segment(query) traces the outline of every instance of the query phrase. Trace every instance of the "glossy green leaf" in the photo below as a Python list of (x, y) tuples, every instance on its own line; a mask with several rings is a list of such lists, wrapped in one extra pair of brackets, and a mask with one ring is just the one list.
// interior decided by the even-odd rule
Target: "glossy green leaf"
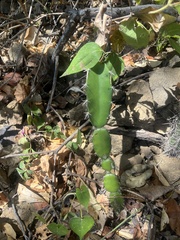
[(98, 63), (95, 67), (89, 70), (86, 82), (87, 85), (86, 90), (88, 110), (90, 119), (92, 125), (98, 128), (103, 127), (106, 123), (110, 112), (112, 95), (112, 88), (110, 78), (109, 70), (106, 65), (106, 64), (102, 63)]
[(116, 175), (109, 173), (110, 174), (106, 174), (104, 177), (103, 181), (105, 189), (110, 192), (117, 192), (120, 188), (119, 180), (118, 179)]
[(94, 224), (94, 219), (90, 216), (86, 215), (81, 218), (79, 217), (74, 217), (70, 219), (69, 223), (70, 227), (72, 230), (74, 232), (79, 236), (80, 240), (82, 240), (86, 233), (92, 228)]
[(110, 75), (112, 80), (114, 81), (118, 78), (120, 74), (124, 69), (124, 64), (123, 59), (116, 54), (112, 52), (112, 53), (109, 54), (106, 62), (106, 65), (109, 70)]
[(76, 189), (76, 196), (80, 204), (81, 204), (86, 208), (88, 208), (89, 200), (90, 202), (90, 196), (88, 188), (84, 185), (80, 186), (82, 187)]
[(62, 77), (68, 75), (80, 72), (84, 70), (87, 70), (95, 66), (100, 59), (103, 53), (103, 51), (101, 47), (97, 44), (93, 42), (89, 42), (82, 47), (80, 49), (76, 55), (73, 59), (68, 68), (64, 73), (62, 76)]
[(148, 30), (144, 27), (144, 25), (139, 22), (135, 17), (132, 17), (127, 20), (122, 21), (120, 24), (119, 29), (122, 34), (125, 41), (127, 45), (129, 45), (135, 48), (136, 49), (142, 48), (147, 46), (149, 42), (149, 34)]
[(102, 129), (96, 129), (93, 134), (92, 140), (95, 152), (99, 158), (105, 159), (109, 156), (111, 149), (111, 140), (109, 132), (104, 128), (100, 128)]
[(52, 233), (57, 235), (60, 236), (64, 236), (68, 233), (68, 229), (63, 225), (62, 224), (50, 223), (47, 227)]

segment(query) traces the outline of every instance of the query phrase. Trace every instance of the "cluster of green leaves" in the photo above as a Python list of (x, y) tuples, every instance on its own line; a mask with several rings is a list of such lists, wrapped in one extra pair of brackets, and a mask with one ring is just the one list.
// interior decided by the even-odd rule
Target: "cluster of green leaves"
[[(29, 169), (30, 165), (30, 163), (33, 157), (34, 158), (38, 156), (36, 155), (27, 156), (29, 155), (25, 156), (23, 156), (22, 155), (21, 160), (17, 168), (16, 169), (19, 174), (20, 175), (22, 179), (27, 180), (30, 178), (33, 172)], [(34, 151), (31, 146), (31, 144), (27, 137), (23, 136), (25, 137), (20, 138), (19, 143), (19, 144), (24, 147), (22, 148), (24, 149), (22, 153), (25, 154), (33, 153)]]
[(163, 27), (160, 30), (159, 34), (157, 47), (158, 51), (161, 51), (165, 45), (166, 46), (169, 43), (172, 47), (173, 48), (180, 54), (180, 24), (175, 22), (173, 23), (172, 23)]
[[(47, 224), (47, 228), (54, 234), (58, 236), (65, 236), (68, 234), (69, 230), (71, 230), (79, 236), (80, 240), (82, 240), (86, 233), (92, 228), (94, 224), (94, 220), (89, 214), (83, 215), (82, 213), (82, 209), (88, 213), (88, 208), (90, 201), (90, 196), (89, 191), (86, 185), (83, 184), (80, 188), (76, 188), (76, 191), (75, 196), (79, 203), (81, 207), (79, 212), (76, 213), (70, 212), (65, 216), (61, 223), (55, 223), (53, 222), (49, 224)], [(46, 220), (39, 215), (37, 215), (37, 219), (46, 224)]]
[[(153, 43), (157, 47), (157, 51), (160, 52), (169, 44), (180, 54), (180, 24), (176, 21), (176, 17), (165, 14), (163, 11), (170, 6), (174, 8), (174, 11), (177, 11), (180, 15), (180, 3), (171, 3), (174, 1), (169, 0), (167, 4), (161, 9), (156, 10), (154, 13), (149, 12), (148, 8), (141, 11), (136, 15), (123, 20), (119, 24), (119, 29), (113, 32), (111, 38), (110, 38), (112, 46), (113, 51), (120, 52), (126, 44), (127, 45), (132, 47), (135, 49), (139, 49), (144, 48), (148, 46), (148, 44)], [(163, 0), (158, 0), (154, 3), (163, 5), (167, 2)], [(154, 28), (157, 24), (158, 33), (156, 38), (156, 32), (154, 32)], [(136, 0), (137, 4), (141, 4), (141, 0)]]

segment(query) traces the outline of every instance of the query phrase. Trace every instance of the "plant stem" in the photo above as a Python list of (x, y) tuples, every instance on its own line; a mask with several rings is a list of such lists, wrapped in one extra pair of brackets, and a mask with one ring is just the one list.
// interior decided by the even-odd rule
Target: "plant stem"
[(105, 240), (107, 236), (115, 231), (129, 220), (135, 216), (137, 214), (138, 210), (136, 208), (135, 212), (134, 210), (132, 214), (131, 212), (131, 215), (125, 219), (113, 229), (102, 238), (101, 239), (101, 240)]
[(173, 0), (168, 0), (168, 3), (166, 5), (159, 9), (152, 11), (148, 12), (148, 14), (155, 14), (159, 13), (163, 11), (169, 7), (173, 6), (172, 5)]

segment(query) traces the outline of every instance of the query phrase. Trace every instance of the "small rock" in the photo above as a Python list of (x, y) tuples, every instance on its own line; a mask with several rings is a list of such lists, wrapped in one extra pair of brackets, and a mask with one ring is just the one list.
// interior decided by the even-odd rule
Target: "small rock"
[(155, 115), (152, 95), (149, 87), (149, 83), (143, 80), (137, 80), (139, 81), (134, 81), (128, 88), (126, 103), (127, 107), (132, 123), (135, 127), (146, 129), (151, 129), (151, 128), (154, 123), (155, 119)]
[(112, 147), (111, 151), (112, 155), (116, 156), (117, 155), (121, 153), (125, 153), (129, 151), (132, 147), (133, 138), (121, 135), (113, 134), (111, 134), (111, 143)]
[(149, 79), (149, 82), (150, 88), (152, 92), (154, 102), (156, 106), (156, 108), (161, 108), (166, 106), (176, 99), (175, 98), (173, 91), (175, 91), (175, 88), (180, 78), (180, 70), (179, 68), (175, 68), (166, 67), (154, 70)]

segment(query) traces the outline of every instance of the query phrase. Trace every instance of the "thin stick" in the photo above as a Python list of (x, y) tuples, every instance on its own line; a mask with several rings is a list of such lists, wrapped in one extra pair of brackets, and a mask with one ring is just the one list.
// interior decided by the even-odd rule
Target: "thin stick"
[(78, 131), (82, 129), (86, 126), (88, 125), (89, 121), (88, 119), (84, 124), (83, 124), (73, 133), (57, 148), (55, 150), (43, 151), (36, 152), (25, 154), (22, 153), (18, 154), (12, 154), (6, 155), (1, 157), (1, 159), (6, 159), (12, 157), (28, 156), (36, 155), (39, 154), (37, 155), (42, 154), (40, 155), (49, 154), (55, 154), (59, 152), (63, 147), (77, 135)]

